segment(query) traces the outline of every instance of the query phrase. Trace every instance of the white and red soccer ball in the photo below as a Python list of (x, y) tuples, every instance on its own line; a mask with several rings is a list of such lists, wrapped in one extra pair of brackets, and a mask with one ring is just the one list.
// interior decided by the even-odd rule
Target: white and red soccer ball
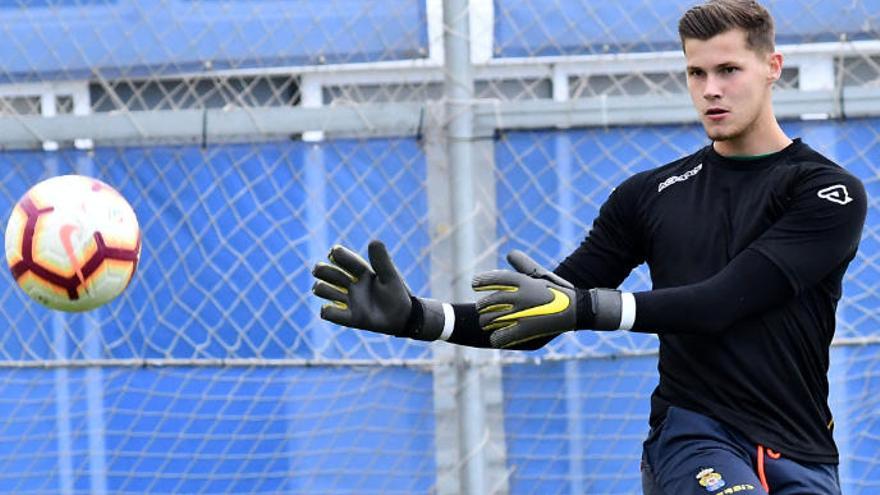
[(36, 184), (18, 201), (8, 221), (5, 233), (6, 258), (13, 276), (18, 284), (31, 298), (52, 309), (74, 312), (90, 310), (109, 302), (123, 292), (135, 273), (141, 249), (141, 235), (136, 216), (131, 206), (119, 192), (99, 180), (79, 175), (64, 175), (50, 178)]

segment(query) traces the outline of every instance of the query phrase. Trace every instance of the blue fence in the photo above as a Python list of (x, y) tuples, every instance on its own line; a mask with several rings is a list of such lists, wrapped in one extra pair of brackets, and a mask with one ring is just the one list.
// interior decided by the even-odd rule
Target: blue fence
[[(0, 490), (4, 493), (218, 493), (348, 494), (353, 493), (426, 493), (435, 481), (431, 373), (393, 368), (380, 369), (294, 368), (217, 369), (207, 368), (68, 370), (7, 370), (0, 372), (0, 408), (5, 414), (0, 424)], [(91, 402), (97, 397), (101, 400), (98, 413)]]
[[(495, 52), (497, 57), (510, 57), (638, 52), (681, 49), (676, 26), (680, 17), (689, 7), (701, 2), (693, 0), (670, 0), (662, 2), (645, 2), (641, 0), (624, 0), (613, 2), (570, 1), (556, 2), (548, 9), (544, 0), (495, 0)], [(795, 43), (838, 41), (843, 36), (850, 40), (875, 39), (880, 19), (880, 0), (859, 0), (845, 3), (823, 2), (810, 2), (806, 8), (802, 0), (779, 0), (772, 2), (764, 2), (777, 22), (777, 43)]]
[[(280, 0), (196, 2), (185, 0), (122, 0), (54, 1), (45, 0), (32, 2), (8, 1), (0, 3), (0, 25), (8, 41), (0, 47), (0, 79), (12, 82), (91, 78), (97, 72), (104, 77), (158, 75), (218, 69), (366, 62), (425, 58), (428, 54), (427, 16), (424, 1), (388, 0)], [(495, 0), (494, 53), (496, 57), (567, 55), (679, 49), (676, 27), (679, 15), (696, 2), (684, 0), (660, 3), (631, 0), (607, 3), (584, 1), (554, 2), (550, 9), (543, 0)], [(800, 0), (781, 0), (767, 4), (777, 22), (779, 43), (835, 41), (844, 36), (851, 40), (876, 39), (880, 17), (880, 0), (861, 0), (845, 3), (811, 2), (807, 9)]]
[[(103, 358), (315, 358), (375, 359), (385, 357), (417, 357), (426, 353), (426, 346), (383, 342), (368, 350), (352, 332), (341, 332), (317, 320), (310, 294), (312, 265), (325, 257), (333, 241), (363, 248), (374, 236), (404, 247), (394, 252), (414, 290), (426, 290), (428, 262), (419, 254), (428, 248), (424, 157), (413, 139), (386, 141), (337, 141), (316, 151), (305, 143), (218, 146), (203, 150), (197, 147), (162, 147), (97, 150), (94, 154), (72, 151), (55, 153), (9, 152), (0, 154), (4, 182), (0, 211), (8, 211), (29, 186), (50, 175), (72, 173), (87, 167), (129, 199), (139, 218), (144, 237), (142, 257), (134, 283), (114, 307), (111, 319), (97, 310), (106, 344)], [(0, 337), (0, 351), (10, 359), (53, 359), (56, 346), (50, 330), (33, 333), (34, 328), (51, 329), (53, 313), (34, 305), (32, 313), (16, 310), (29, 301), (12, 289), (11, 276), (0, 306), (17, 330)], [(72, 315), (67, 322), (72, 329), (69, 359), (84, 358), (85, 315)]]
[[(341, 329), (318, 320), (309, 271), (335, 241), (363, 250), (372, 237), (385, 240), (415, 293), (428, 295), (429, 245), (426, 156), (414, 138), (209, 146), (183, 146), (0, 154), (0, 211), (7, 212), (27, 188), (49, 175), (87, 171), (120, 189), (132, 201), (144, 231), (144, 251), (135, 281), (117, 302), (92, 314), (60, 317), (25, 299), (8, 274), (0, 288), (0, 311), (7, 323), (0, 339), (2, 359), (35, 363), (55, 359), (133, 358), (402, 359), (430, 357), (430, 346)], [(369, 367), (181, 368), (2, 369), (0, 378), (0, 493), (426, 493), (436, 484), (434, 394), (431, 370), (406, 367)], [(167, 75), (206, 70), (419, 59), (428, 56), (427, 14), (423, 0), (240, 0), (195, 2), (186, 0), (0, 0), (0, 23), (7, 42), (0, 46), (0, 83)], [(504, 420), (511, 493), (636, 493), (640, 445), (647, 430), (648, 396), (657, 382), (654, 357), (619, 357), (620, 351), (652, 351), (657, 341), (646, 335), (596, 335), (583, 331), (572, 346), (553, 349), (558, 354), (591, 348), (596, 359), (504, 365)], [(548, 266), (557, 261), (579, 242), (611, 188), (631, 174), (672, 160), (705, 144), (705, 134), (696, 126), (644, 127), (503, 133), (495, 147), (499, 253), (524, 247)], [(693, 1), (573, 1), (494, 0), (494, 56), (498, 58), (678, 49), (676, 19)], [(880, 178), (880, 119), (784, 124), (786, 128), (863, 179), (871, 202), (862, 247), (846, 278), (837, 334), (851, 338), (876, 335), (880, 304)], [(830, 373), (845, 494), (878, 493), (880, 346), (834, 348)], [(880, 0), (841, 2), (778, 0), (768, 5), (777, 20), (780, 43), (876, 38), (880, 21)], [(624, 283), (629, 290), (647, 287), (643, 268)]]
[(42, 81), (48, 79), (90, 79), (96, 72), (105, 77), (124, 76), (163, 75), (212, 69), (270, 67), (282, 65), (313, 65), (422, 58), (427, 55), (427, 26), (424, 2), (400, 0), (346, 0), (316, 1), (274, 0), (243, 1), (131, 0), (47, 1), (36, 2), (7, 1), (0, 5), (0, 26), (7, 41), (0, 46), (0, 73), (6, 81)]

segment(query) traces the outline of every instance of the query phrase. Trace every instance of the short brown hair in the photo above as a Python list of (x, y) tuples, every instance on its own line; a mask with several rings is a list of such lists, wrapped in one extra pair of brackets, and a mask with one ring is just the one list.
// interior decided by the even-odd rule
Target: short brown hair
[(747, 34), (747, 45), (750, 49), (762, 53), (769, 53), (775, 50), (774, 42), (775, 34), (774, 22), (772, 17), (766, 9), (754, 0), (709, 0), (703, 4), (695, 6), (686, 11), (680, 19), (678, 28), (683, 50), (685, 39), (696, 39), (704, 41), (733, 29), (742, 29)]

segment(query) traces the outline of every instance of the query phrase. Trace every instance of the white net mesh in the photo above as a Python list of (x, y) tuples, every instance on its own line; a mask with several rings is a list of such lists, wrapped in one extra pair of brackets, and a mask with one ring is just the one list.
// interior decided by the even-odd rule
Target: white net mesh
[[(519, 247), (550, 267), (578, 245), (610, 190), (630, 175), (690, 153), (706, 142), (687, 98), (675, 22), (691, 1), (471, 0), (463, 11), (454, 0), (292, 0), (238, 1), (0, 0), (0, 23), (8, 41), (0, 49), (0, 211), (8, 211), (24, 191), (44, 177), (66, 173), (94, 175), (122, 191), (138, 213), (145, 239), (137, 278), (119, 300), (90, 314), (69, 316), (50, 312), (26, 299), (9, 275), (0, 293), (0, 313), (7, 323), (0, 347), (0, 491), (14, 493), (638, 493), (640, 444), (647, 430), (648, 397), (656, 382), (656, 337), (623, 333), (567, 334), (535, 353), (457, 353), (450, 348), (344, 329), (320, 321), (309, 270), (337, 242), (364, 254), (369, 239), (384, 239), (414, 294), (459, 299), (456, 287), (476, 269), (502, 266), (505, 252)], [(880, 2), (766, 1), (776, 19), (786, 67), (775, 95), (784, 127), (862, 178), (871, 201), (862, 245), (846, 276), (830, 373), (844, 493), (878, 492), (880, 321), (880, 203)], [(458, 264), (461, 235), (471, 229), (476, 239), (473, 265)], [(476, 199), (472, 210), (461, 211), (454, 193), (469, 184)], [(650, 287), (648, 272), (642, 266), (623, 285), (631, 290)], [(461, 175), (457, 143), (466, 143), (473, 169)], [(452, 43), (465, 36), (467, 54)], [(471, 132), (459, 135), (462, 114)]]

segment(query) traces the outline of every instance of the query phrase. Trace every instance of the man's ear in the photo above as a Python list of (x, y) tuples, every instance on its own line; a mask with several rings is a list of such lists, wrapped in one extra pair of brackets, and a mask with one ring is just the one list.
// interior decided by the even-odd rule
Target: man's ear
[(767, 62), (769, 66), (768, 83), (773, 84), (781, 78), (783, 62), (783, 55), (779, 52), (772, 52), (767, 55)]

